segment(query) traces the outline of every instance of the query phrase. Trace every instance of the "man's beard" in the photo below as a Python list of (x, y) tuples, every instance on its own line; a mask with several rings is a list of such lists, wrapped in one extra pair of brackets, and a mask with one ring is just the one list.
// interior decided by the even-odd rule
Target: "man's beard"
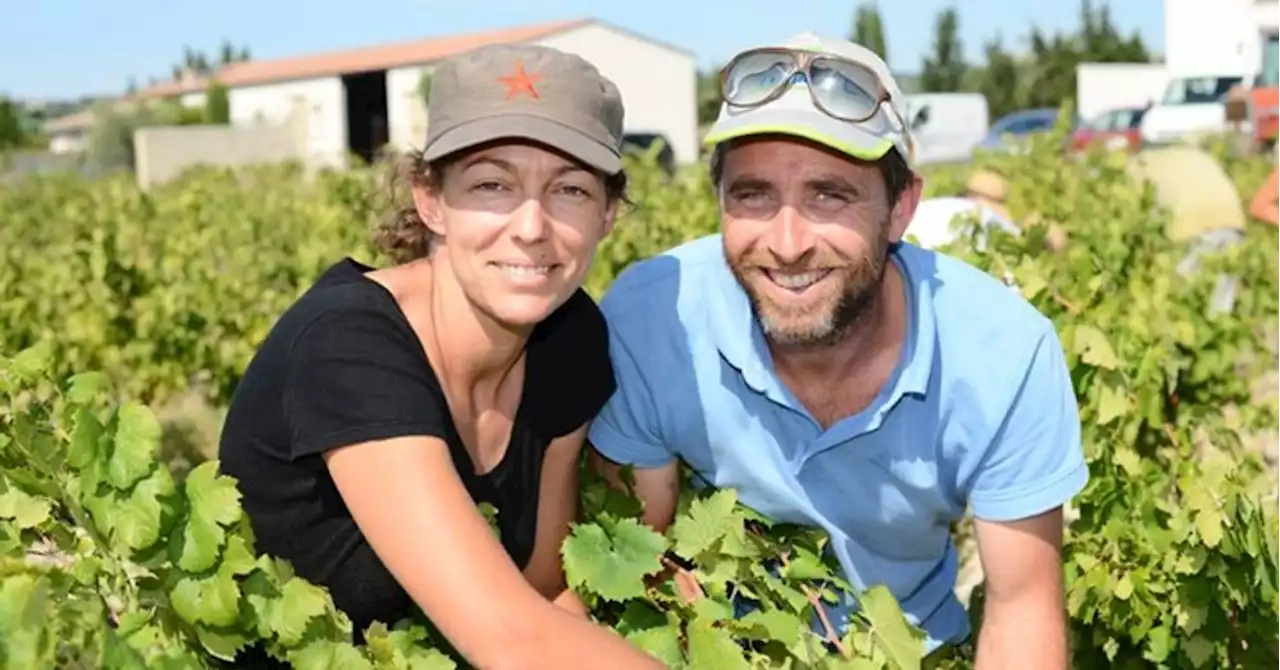
[(781, 304), (756, 290), (747, 275), (759, 277), (759, 281), (770, 281), (749, 258), (729, 261), (731, 271), (747, 295), (754, 314), (768, 340), (777, 345), (807, 347), (825, 347), (841, 342), (875, 302), (880, 289), (887, 261), (887, 225), (882, 227), (867, 255), (834, 263), (812, 262), (808, 267), (838, 266), (823, 282), (834, 281), (838, 283), (837, 290), (805, 304), (793, 305)]

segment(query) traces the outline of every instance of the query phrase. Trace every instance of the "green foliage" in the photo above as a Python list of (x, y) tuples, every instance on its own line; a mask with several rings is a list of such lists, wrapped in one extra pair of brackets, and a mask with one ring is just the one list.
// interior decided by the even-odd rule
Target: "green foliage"
[(251, 644), (296, 667), (409, 668), (454, 668), (446, 654), (419, 643), (427, 637), (426, 628), (406, 621), (393, 629), (379, 626), (369, 629), (367, 645), (352, 646), (350, 620), (335, 608), (326, 591), (295, 576), (287, 562), (257, 555), (234, 480), (216, 473), (217, 462), (204, 462), (179, 482), (157, 456), (161, 428), (152, 412), (137, 402), (111, 403), (104, 375), (84, 372), (56, 385), (46, 373), (53, 357), (50, 345), (41, 342), (0, 363), (0, 392), (7, 402), (0, 412), (0, 668), (78, 667), (123, 669), (216, 667), (216, 660), (230, 661)]
[(230, 110), (229, 93), (227, 87), (220, 82), (215, 80), (206, 89), (206, 95), (204, 115), (204, 122), (210, 124), (228, 124), (230, 120)]
[(697, 121), (700, 126), (712, 123), (717, 119), (723, 101), (720, 86), (720, 73), (719, 68), (705, 71), (700, 71), (697, 76), (696, 89)]
[[(881, 585), (859, 594), (861, 609), (842, 635), (824, 617), (816, 631), (813, 626), (820, 602), (834, 602), (837, 589), (850, 591), (834, 560), (823, 553), (827, 537), (820, 531), (788, 524), (775, 524), (739, 503), (733, 490), (694, 490), (686, 485), (678, 506), (676, 519), (664, 537), (639, 522), (640, 506), (630, 494), (616, 492), (588, 471), (584, 491), (586, 524), (577, 525), (561, 549), (569, 585), (582, 595), (597, 620), (612, 627), (632, 643), (674, 668), (920, 668), (923, 655), (923, 634), (910, 627), (892, 595)], [(738, 612), (734, 600), (750, 602), (749, 612)]]
[(17, 148), (26, 145), (27, 130), (24, 126), (22, 109), (15, 102), (0, 95), (0, 151)]
[[(53, 357), (50, 344), (40, 343), (0, 363), (0, 388), (9, 404), (0, 416), (0, 668), (62, 667), (127, 668), (201, 668), (232, 661), (253, 647), (300, 668), (452, 669), (459, 663), (427, 625), (410, 620), (371, 626), (362, 645), (353, 645), (350, 619), (336, 609), (326, 590), (297, 577), (287, 562), (257, 553), (234, 479), (217, 473), (217, 461), (202, 462), (181, 481), (156, 457), (162, 429), (152, 412), (137, 402), (111, 403), (105, 375), (83, 372), (58, 385), (46, 374)], [(919, 668), (923, 636), (910, 629), (891, 595), (881, 587), (867, 593), (862, 622), (836, 643), (845, 653), (838, 657), (828, 653), (806, 624), (836, 578), (820, 558), (823, 538), (810, 529), (749, 530), (747, 521), (767, 529), (766, 521), (738, 506), (731, 491), (686, 501), (667, 538), (617, 511), (638, 512), (638, 504), (596, 482), (588, 495), (607, 502), (576, 527), (562, 548), (569, 583), (603, 611), (600, 620), (676, 668), (775, 667), (785, 659), (815, 668)], [(668, 549), (700, 566), (653, 587), (644, 581), (660, 572)], [(761, 600), (761, 610), (735, 621), (724, 582)], [(677, 598), (678, 578), (706, 584), (707, 596), (689, 604)], [(771, 575), (759, 562), (773, 556), (782, 561), (782, 571)], [(739, 641), (755, 648), (745, 659)], [(851, 667), (844, 659), (854, 655), (863, 663)], [(482, 510), (492, 523), (496, 510)]]
[[(389, 622), (369, 632), (368, 645), (352, 646), (350, 624), (322, 590), (297, 578), (286, 563), (257, 553), (232, 482), (206, 462), (181, 476), (158, 461), (159, 426), (148, 407), (197, 385), (214, 404), (224, 402), (272, 320), (326, 267), (344, 253), (378, 261), (365, 239), (381, 201), (375, 169), (305, 176), (294, 166), (237, 171), (200, 169), (143, 196), (125, 179), (31, 178), (0, 190), (10, 243), (0, 255), (0, 352), (0, 478), (0, 667), (208, 667), (253, 644), (300, 667), (452, 667), (459, 660), (424, 621)], [(1064, 554), (1074, 667), (1248, 668), (1274, 665), (1278, 624), (1276, 477), (1245, 444), (1246, 435), (1277, 429), (1277, 402), (1257, 397), (1257, 378), (1275, 367), (1275, 326), (1280, 308), (1276, 231), (1257, 225), (1246, 245), (1220, 256), (1190, 280), (1173, 273), (1184, 250), (1163, 235), (1166, 216), (1123, 169), (1123, 156), (1092, 152), (1079, 161), (1063, 161), (1059, 133), (1033, 140), (1026, 154), (981, 156), (981, 162), (1011, 176), (1009, 207), (1023, 234), (989, 233), (982, 247), (972, 231), (949, 250), (995, 276), (1011, 276), (1022, 294), (1055, 322), (1068, 356), (1093, 481), (1074, 503)], [(846, 587), (825, 555), (820, 533), (768, 522), (737, 502), (732, 491), (685, 491), (675, 525), (662, 536), (637, 523), (638, 504), (586, 474), (583, 517), (561, 549), (569, 579), (598, 620), (674, 667), (918, 667), (919, 639), (882, 588), (861, 592), (859, 613), (844, 636), (814, 624), (814, 602)], [(718, 230), (716, 202), (703, 167), (665, 177), (657, 167), (632, 165), (632, 208), (599, 249), (587, 286), (598, 298), (623, 267), (671, 246)], [(1209, 317), (1204, 308), (1219, 267), (1245, 278), (1232, 314)], [(1247, 199), (1269, 169), (1265, 159), (1230, 156), (1215, 147)], [(929, 175), (929, 193), (953, 193), (964, 181), (963, 169)], [(741, 592), (757, 603), (749, 613), (735, 612), (729, 597)]]
[(431, 94), (433, 77), (431, 72), (423, 71), (419, 77), (418, 92), (424, 104), (429, 104)]
[[(1251, 230), (1252, 241), (1218, 259), (1218, 266), (1240, 274), (1247, 288), (1229, 317), (1207, 317), (1205, 307), (1217, 271), (1213, 266), (1189, 281), (1173, 273), (1182, 250), (1163, 235), (1166, 213), (1154, 206), (1153, 193), (1128, 180), (1122, 155), (1092, 154), (1086, 162), (1064, 164), (1049, 148), (1062, 141), (1061, 130), (1040, 140), (1028, 157), (989, 157), (994, 168), (1019, 177), (1011, 183), (1010, 208), (1015, 221), (1040, 221), (1019, 238), (997, 232), (982, 253), (957, 247), (952, 251), (993, 274), (1010, 272), (1023, 295), (1056, 323), (1066, 350), (1081, 411), (1084, 446), (1093, 479), (1074, 505), (1079, 517), (1070, 527), (1065, 557), (1074, 662), (1077, 667), (1265, 668), (1276, 663), (1278, 620), (1276, 479), (1241, 439), (1258, 430), (1276, 434), (1276, 401), (1255, 402), (1251, 386), (1275, 364), (1274, 338), (1277, 304), (1277, 244), (1274, 230)], [(1056, 250), (1049, 231), (1065, 229), (1068, 242)]]

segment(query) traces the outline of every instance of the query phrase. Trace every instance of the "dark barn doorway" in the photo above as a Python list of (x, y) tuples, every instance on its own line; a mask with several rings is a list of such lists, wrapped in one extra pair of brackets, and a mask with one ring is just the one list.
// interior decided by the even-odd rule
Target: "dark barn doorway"
[(368, 162), (374, 162), (379, 150), (388, 143), (389, 137), (386, 74), (385, 70), (379, 70), (342, 76), (346, 106), (348, 149)]

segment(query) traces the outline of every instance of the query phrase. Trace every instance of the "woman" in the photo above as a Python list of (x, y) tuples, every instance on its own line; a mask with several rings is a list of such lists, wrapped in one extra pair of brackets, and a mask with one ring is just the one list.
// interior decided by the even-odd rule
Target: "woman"
[[(611, 228), (627, 182), (619, 161), (623, 111), (617, 88), (581, 58), (538, 46), (499, 46), (469, 52), (441, 64), (433, 75), (428, 142), (409, 175), (414, 204), (381, 231), (379, 242), (401, 264), (377, 271), (349, 259), (336, 263), (285, 313), (254, 357), (231, 403), (219, 453), (225, 472), (237, 478), (260, 552), (291, 560), (300, 575), (327, 588), (360, 634), (375, 620), (390, 625), (420, 609), (469, 663), (480, 668), (662, 668), (658, 663), (590, 619), (565, 586), (558, 550), (576, 513), (578, 461), (586, 424), (614, 390), (603, 317), (580, 287), (599, 241)], [(480, 501), (497, 507), (498, 539), (477, 507)]]

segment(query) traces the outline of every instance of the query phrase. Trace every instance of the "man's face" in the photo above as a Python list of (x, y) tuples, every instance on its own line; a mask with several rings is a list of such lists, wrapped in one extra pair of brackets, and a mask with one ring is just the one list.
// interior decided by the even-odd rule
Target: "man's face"
[(879, 290), (890, 244), (900, 240), (918, 202), (921, 182), (917, 176), (896, 203), (889, 202), (883, 177), (877, 167), (798, 139), (768, 137), (739, 142), (725, 151), (720, 185), (724, 251), (733, 273), (748, 294), (766, 335), (775, 343), (787, 345), (823, 345), (839, 341)]

